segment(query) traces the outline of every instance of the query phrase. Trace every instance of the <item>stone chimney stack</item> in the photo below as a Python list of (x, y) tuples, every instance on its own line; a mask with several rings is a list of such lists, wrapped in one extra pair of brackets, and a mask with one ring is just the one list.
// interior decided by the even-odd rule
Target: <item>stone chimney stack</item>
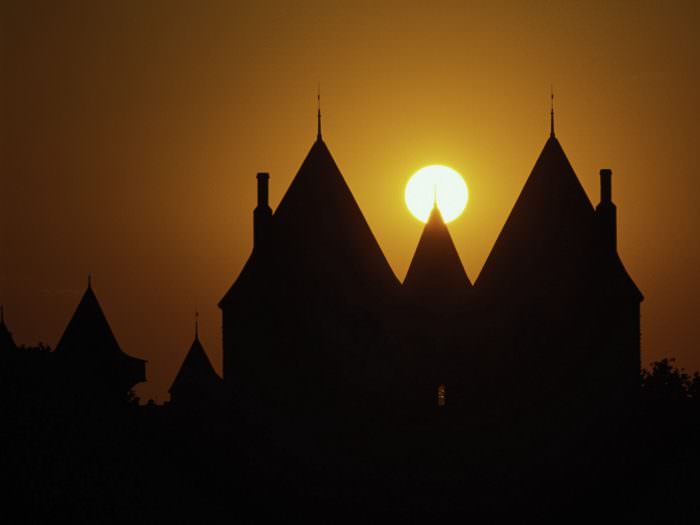
[(600, 169), (600, 202), (596, 208), (596, 213), (599, 221), (601, 237), (605, 250), (610, 253), (616, 253), (616, 207), (612, 200), (612, 170), (608, 169)]
[(269, 236), (269, 232), (271, 224), (272, 211), (269, 205), (269, 173), (263, 172), (257, 173), (257, 206), (254, 211), (254, 251), (259, 249), (266, 244)]

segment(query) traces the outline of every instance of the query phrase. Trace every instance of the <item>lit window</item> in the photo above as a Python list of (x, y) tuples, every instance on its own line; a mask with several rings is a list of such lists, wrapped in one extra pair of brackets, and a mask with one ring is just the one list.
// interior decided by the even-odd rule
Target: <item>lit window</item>
[(438, 406), (442, 406), (441, 407), (446, 405), (446, 392), (445, 385), (441, 383), (438, 387), (437, 392), (437, 400)]

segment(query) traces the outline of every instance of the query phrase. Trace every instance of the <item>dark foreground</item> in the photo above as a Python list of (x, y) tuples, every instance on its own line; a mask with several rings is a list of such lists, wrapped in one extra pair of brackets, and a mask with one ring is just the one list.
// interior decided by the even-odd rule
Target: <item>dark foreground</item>
[(28, 407), (18, 398), (12, 408), (5, 407), (1, 449), (5, 512), (16, 510), (28, 521), (41, 521), (66, 516), (82, 521), (204, 520), (256, 522), (268, 517), (302, 515), (336, 520), (360, 514), (432, 519), (438, 516), (487, 519), (550, 517), (605, 517), (643, 521), (689, 519), (698, 515), (700, 480), (700, 412), (695, 403), (687, 400), (643, 400), (635, 414), (610, 422), (608, 428), (584, 427), (575, 416), (546, 415), (539, 422), (513, 414), (474, 414), (474, 420), (458, 419), (445, 407), (414, 419), (383, 414), (338, 417), (326, 414), (286, 416), (218, 410), (175, 413), (167, 408), (127, 404), (115, 406), (66, 405), (58, 395)]

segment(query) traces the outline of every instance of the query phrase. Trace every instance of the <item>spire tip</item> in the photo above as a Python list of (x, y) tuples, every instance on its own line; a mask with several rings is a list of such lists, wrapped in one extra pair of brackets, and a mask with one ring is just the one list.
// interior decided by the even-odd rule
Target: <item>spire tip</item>
[(320, 82), (319, 82), (317, 90), (317, 139), (321, 139), (322, 138), (321, 127), (321, 117), (320, 94)]
[(551, 99), (550, 104), (550, 137), (555, 137), (554, 126), (554, 98), (553, 87), (551, 87), (550, 90), (550, 95)]

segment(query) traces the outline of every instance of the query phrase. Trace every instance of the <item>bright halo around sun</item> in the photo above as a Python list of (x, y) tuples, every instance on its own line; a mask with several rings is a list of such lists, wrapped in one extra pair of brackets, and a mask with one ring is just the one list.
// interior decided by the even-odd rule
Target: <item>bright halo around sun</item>
[(465, 209), (468, 199), (468, 188), (462, 176), (456, 171), (449, 167), (440, 165), (430, 165), (419, 170), (409, 179), (405, 191), (405, 201), (411, 213), (422, 222), (427, 222), (435, 200), (445, 223), (450, 222), (459, 216)]

